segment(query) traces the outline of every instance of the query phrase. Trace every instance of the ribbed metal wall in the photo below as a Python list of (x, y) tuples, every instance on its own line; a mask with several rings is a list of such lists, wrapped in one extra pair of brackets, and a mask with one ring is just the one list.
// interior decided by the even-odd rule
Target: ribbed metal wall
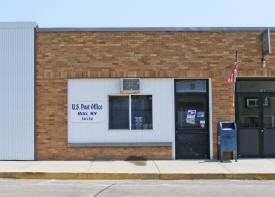
[(0, 160), (34, 160), (34, 81), (34, 31), (35, 23), (0, 23)]

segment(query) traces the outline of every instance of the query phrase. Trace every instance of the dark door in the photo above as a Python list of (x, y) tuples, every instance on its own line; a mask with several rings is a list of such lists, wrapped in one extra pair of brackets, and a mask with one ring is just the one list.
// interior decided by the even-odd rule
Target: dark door
[[(240, 157), (275, 157), (275, 148), (274, 144), (275, 140), (275, 94), (270, 87), (275, 82), (269, 81), (265, 81), (260, 83), (256, 80), (257, 81), (250, 81), (246, 84), (243, 80), (238, 86), (239, 90), (237, 90), (236, 99), (236, 117), (238, 128), (238, 151)], [(248, 88), (245, 93), (241, 88), (247, 87), (253, 83), (253, 88)], [(254, 92), (247, 92), (252, 91)]]
[(261, 148), (261, 137), (260, 133), (262, 126), (261, 117), (261, 111), (259, 103), (261, 102), (261, 101), (260, 97), (255, 97), (255, 95), (247, 95), (245, 96), (240, 96), (235, 99), (238, 101), (238, 111), (239, 111), (237, 123), (238, 127), (239, 127), (238, 132), (238, 139), (239, 145), (238, 150), (240, 158), (241, 157), (255, 157), (260, 156)]
[(262, 113), (263, 111), (262, 118), (262, 122), (263, 120), (261, 131), (262, 148), (262, 152), (264, 157), (274, 157), (275, 155), (275, 108), (275, 96), (263, 96), (261, 97), (262, 101)]
[(175, 111), (176, 145), (176, 159), (187, 158), (209, 158), (209, 139), (208, 106), (208, 85), (207, 80), (175, 80)]

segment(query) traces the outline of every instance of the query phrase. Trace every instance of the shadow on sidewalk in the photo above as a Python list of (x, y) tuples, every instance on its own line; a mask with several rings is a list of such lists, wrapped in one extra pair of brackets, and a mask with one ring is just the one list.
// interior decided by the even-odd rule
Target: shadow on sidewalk
[(234, 160), (223, 160), (223, 162), (222, 162), (219, 160), (205, 160), (197, 162), (200, 163), (231, 163), (236, 161)]
[(131, 163), (137, 166), (143, 166), (147, 165), (147, 161), (145, 160), (148, 160), (144, 157), (131, 156), (127, 158), (126, 161), (127, 162)]

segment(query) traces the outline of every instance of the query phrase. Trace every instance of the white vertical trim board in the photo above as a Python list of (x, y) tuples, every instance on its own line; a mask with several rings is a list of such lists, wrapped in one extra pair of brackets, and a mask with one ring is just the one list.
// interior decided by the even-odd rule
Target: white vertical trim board
[(0, 23), (0, 88), (1, 92), (0, 97), (1, 108), (0, 113), (0, 160), (34, 160), (34, 99), (34, 45), (35, 23)]
[[(129, 100), (129, 130), (132, 130), (132, 104), (131, 99), (132, 99), (130, 95), (128, 96)], [(109, 115), (108, 116), (109, 118)]]
[(176, 158), (176, 143), (175, 145), (176, 141), (175, 126), (175, 117), (176, 119), (175, 114), (175, 80), (173, 77), (172, 81), (173, 79), (172, 85), (172, 89), (171, 93), (173, 96), (172, 104), (171, 104), (173, 107), (173, 112), (171, 116), (172, 117), (174, 121), (173, 120), (174, 124), (172, 126), (172, 135), (173, 139), (172, 148), (172, 159), (175, 160)]
[(210, 77), (209, 80), (209, 144), (210, 148), (209, 146), (210, 156), (210, 160), (213, 160), (213, 132), (212, 111), (212, 82)]

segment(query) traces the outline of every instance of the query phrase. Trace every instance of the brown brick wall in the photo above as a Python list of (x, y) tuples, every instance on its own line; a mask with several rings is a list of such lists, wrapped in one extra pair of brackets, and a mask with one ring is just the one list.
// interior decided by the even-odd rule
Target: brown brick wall
[[(125, 159), (135, 156), (150, 159), (172, 159), (172, 147), (127, 147), (77, 148), (67, 147), (67, 79), (76, 78), (112, 78), (129, 77), (152, 78), (212, 78), (214, 150), (216, 156), (216, 125), (218, 120), (234, 120), (233, 93), (233, 86), (224, 84), (233, 69), (235, 50), (239, 49), (239, 77), (275, 77), (275, 55), (270, 55), (266, 58), (267, 62), (266, 68), (261, 67), (261, 32), (229, 31), (227, 32), (37, 32), (36, 37), (36, 160), (71, 160), (104, 159)], [(275, 46), (275, 32), (272, 32), (272, 45)]]

